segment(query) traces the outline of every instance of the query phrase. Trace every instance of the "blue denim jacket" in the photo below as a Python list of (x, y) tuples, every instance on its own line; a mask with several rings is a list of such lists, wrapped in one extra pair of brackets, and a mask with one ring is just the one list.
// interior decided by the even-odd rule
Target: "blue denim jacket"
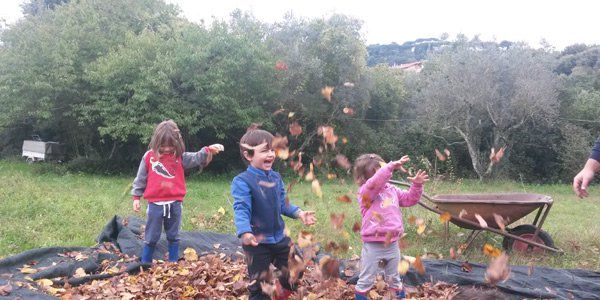
[(282, 214), (291, 218), (297, 218), (300, 211), (298, 207), (289, 203), (286, 205), (286, 191), (283, 182), (279, 173), (271, 170), (267, 171), (248, 166), (247, 170), (241, 173), (233, 179), (231, 187), (231, 193), (234, 199), (233, 207), (234, 211), (234, 220), (238, 237), (245, 233), (250, 232), (257, 236), (259, 243), (272, 244), (280, 242), (284, 237), (284, 229), (285, 225), (282, 216)]

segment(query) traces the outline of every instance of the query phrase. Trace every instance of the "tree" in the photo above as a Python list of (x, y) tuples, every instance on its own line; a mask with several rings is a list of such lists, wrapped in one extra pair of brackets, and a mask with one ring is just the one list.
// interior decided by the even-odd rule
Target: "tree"
[(423, 72), (424, 87), (420, 94), (420, 106), (421, 116), (430, 129), (444, 130), (449, 138), (453, 135), (465, 143), (470, 157), (473, 169), (480, 179), (489, 178), (492, 174), (494, 162), (488, 158), (492, 148), (499, 149), (505, 146), (511, 147), (512, 134), (529, 122), (542, 122), (548, 124), (555, 122), (558, 115), (557, 84), (556, 77), (552, 72), (551, 58), (547, 53), (530, 49), (522, 45), (503, 49), (494, 43), (472, 42), (461, 41), (456, 43), (439, 54), (432, 57)]

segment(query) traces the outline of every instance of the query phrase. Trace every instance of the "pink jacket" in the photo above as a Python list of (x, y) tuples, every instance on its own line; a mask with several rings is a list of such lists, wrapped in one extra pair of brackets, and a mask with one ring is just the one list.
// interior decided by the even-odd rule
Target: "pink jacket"
[(362, 217), (362, 224), (361, 233), (363, 242), (385, 242), (389, 232), (391, 242), (397, 241), (404, 231), (402, 218), (402, 214), (399, 207), (408, 207), (417, 204), (423, 192), (423, 184), (413, 183), (408, 192), (400, 189), (387, 182), (392, 177), (393, 169), (393, 165), (389, 163), (381, 168), (368, 180), (359, 188), (358, 199), (360, 205)]

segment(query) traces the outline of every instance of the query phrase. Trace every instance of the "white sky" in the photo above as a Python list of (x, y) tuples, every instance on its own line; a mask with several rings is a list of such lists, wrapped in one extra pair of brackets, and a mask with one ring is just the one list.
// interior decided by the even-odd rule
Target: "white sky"
[[(185, 17), (197, 23), (200, 19), (211, 21), (213, 16), (220, 19), (228, 17), (230, 12), (236, 8), (252, 12), (257, 19), (269, 22), (280, 21), (286, 12), (293, 12), (295, 16), (311, 18), (326, 17), (334, 13), (342, 13), (363, 20), (363, 36), (368, 44), (396, 42), (400, 44), (417, 38), (438, 37), (445, 32), (449, 33), (452, 40), (459, 32), (471, 37), (478, 33), (483, 40), (497, 40), (524, 41), (535, 47), (539, 46), (539, 42), (544, 38), (558, 50), (575, 43), (600, 44), (600, 1), (588, 0), (565, 0), (561, 1), (545, 0), (387, 0), (231, 0), (166, 0), (167, 2), (179, 5)], [(9, 24), (21, 17), (20, 4), (25, 0), (0, 0), (0, 19), (5, 19)]]

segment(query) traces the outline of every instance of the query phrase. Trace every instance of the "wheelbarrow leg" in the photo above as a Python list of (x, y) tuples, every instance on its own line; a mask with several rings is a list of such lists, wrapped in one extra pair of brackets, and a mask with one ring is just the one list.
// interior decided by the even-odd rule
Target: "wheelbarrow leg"
[(467, 251), (475, 239), (482, 231), (483, 230), (472, 230), (472, 231), (468, 237), (465, 243), (466, 245), (464, 251), (465, 252)]
[(449, 222), (444, 222), (444, 239), (447, 244), (449, 237)]
[[(547, 216), (552, 205), (553, 204), (546, 204), (538, 210), (538, 212), (534, 220), (533, 224), (536, 228), (535, 232), (534, 233), (533, 240), (537, 239), (538, 236), (542, 226)], [(531, 252), (533, 250), (533, 246), (530, 244), (527, 249), (527, 252)], [(540, 220), (539, 219), (539, 223), (537, 222), (540, 215), (541, 213), (542, 215), (542, 216)], [(544, 211), (543, 214), (542, 213), (542, 209)]]

